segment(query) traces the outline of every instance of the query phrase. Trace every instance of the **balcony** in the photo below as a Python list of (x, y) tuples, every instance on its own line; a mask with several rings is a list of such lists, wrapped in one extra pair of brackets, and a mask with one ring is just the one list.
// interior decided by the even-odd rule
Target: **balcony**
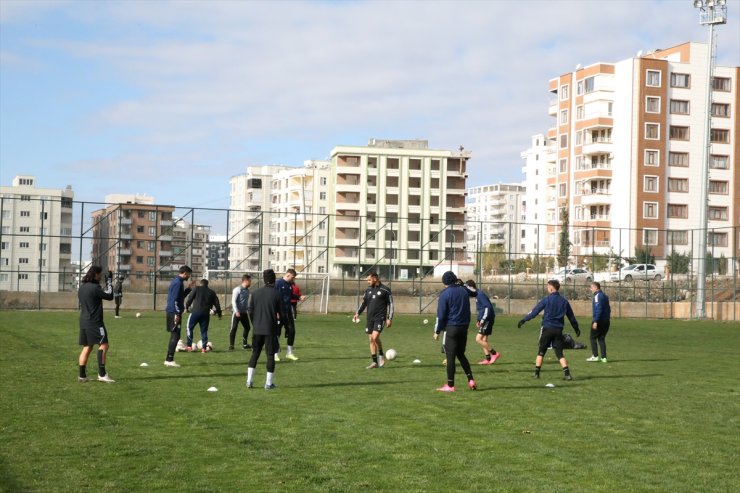
[(558, 98), (555, 98), (549, 101), (548, 110), (548, 115), (553, 117), (557, 116), (559, 107), (559, 102)]
[(359, 216), (335, 216), (335, 227), (355, 227), (355, 229), (359, 225), (361, 220)]
[(172, 257), (173, 253), (172, 250), (160, 250), (158, 254), (162, 257)]
[(582, 155), (605, 154), (610, 154), (613, 149), (613, 145), (611, 139), (599, 139), (585, 142), (582, 147)]
[(172, 241), (172, 235), (165, 234), (161, 234), (157, 239), (160, 241)]
[(120, 217), (119, 223), (122, 225), (132, 225), (132, 219), (130, 218), (122, 217), (121, 219)]
[(130, 264), (119, 264), (118, 266), (118, 270), (121, 271), (131, 271), (131, 267)]
[(119, 255), (126, 256), (130, 256), (131, 254), (131, 249), (126, 248), (122, 248), (118, 250)]
[(585, 191), (580, 195), (581, 199), (581, 205), (587, 206), (592, 205), (612, 204), (610, 189), (597, 189), (595, 190), (589, 190)]
[(132, 239), (132, 235), (129, 233), (123, 233), (123, 232), (118, 235), (118, 237), (119, 239), (130, 240)]

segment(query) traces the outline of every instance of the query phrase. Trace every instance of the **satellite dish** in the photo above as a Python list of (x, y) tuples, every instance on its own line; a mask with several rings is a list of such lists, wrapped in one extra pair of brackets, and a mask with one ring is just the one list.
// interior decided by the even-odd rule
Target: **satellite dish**
[(575, 70), (577, 71), (581, 69), (582, 67), (582, 66), (580, 63), (576, 65)]
[(636, 57), (641, 57), (643, 53), (643, 50), (639, 50), (636, 54)]

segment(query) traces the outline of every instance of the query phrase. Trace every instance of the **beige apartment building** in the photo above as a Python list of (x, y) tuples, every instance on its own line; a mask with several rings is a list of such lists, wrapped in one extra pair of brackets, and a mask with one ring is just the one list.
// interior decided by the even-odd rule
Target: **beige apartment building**
[(334, 276), (362, 276), (369, 270), (377, 270), (386, 278), (412, 278), (433, 271), (434, 267), (444, 262), (466, 261), (465, 227), (465, 203), (468, 151), (431, 150), (426, 140), (389, 140), (371, 139), (367, 146), (337, 146), (331, 152), (331, 165), (328, 190), (330, 200), (329, 211), (333, 214), (330, 226), (329, 272)]
[[(737, 226), (740, 222), (740, 177), (737, 166), (740, 99), (738, 67), (716, 67), (712, 79), (707, 78), (708, 44), (686, 43), (668, 49), (658, 50), (614, 63), (595, 63), (549, 80), (549, 90), (556, 97), (550, 102), (549, 115), (555, 118), (555, 125), (542, 140), (540, 148), (525, 151), (527, 183), (544, 185), (545, 190), (527, 190), (527, 209), (533, 213), (544, 214), (544, 249), (551, 254), (557, 250), (559, 215), (560, 208), (568, 207), (572, 228), (573, 255), (614, 252), (624, 256), (632, 255), (636, 248), (648, 248), (658, 258), (675, 250), (683, 252), (696, 251), (698, 228), (710, 227), (707, 249), (714, 257), (738, 255)], [(700, 211), (704, 135), (707, 130), (707, 109), (711, 112), (710, 137), (708, 224), (703, 223)], [(706, 108), (706, 91), (709, 84), (712, 88), (712, 107)], [(535, 200), (545, 200), (544, 208), (533, 207)]]
[(525, 187), (520, 184), (508, 184), (501, 183), (468, 188), (466, 202), (467, 214), (467, 225), (466, 238), (469, 260), (474, 260), (476, 252), (485, 251), (487, 247), (492, 245), (509, 254), (514, 258), (518, 258), (525, 249), (526, 232), (523, 228), (525, 208)]
[(11, 186), (0, 186), (0, 290), (19, 291), (45, 291), (52, 292), (74, 289), (74, 270), (71, 264), (72, 248), (73, 204), (74, 193), (71, 186), (61, 189), (37, 188), (36, 177), (28, 175), (21, 175), (14, 178)]

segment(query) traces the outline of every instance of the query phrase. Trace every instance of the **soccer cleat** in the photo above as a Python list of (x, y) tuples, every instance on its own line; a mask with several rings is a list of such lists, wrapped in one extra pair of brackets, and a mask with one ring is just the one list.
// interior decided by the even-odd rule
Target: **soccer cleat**
[(479, 365), (491, 365), (493, 362), (493, 360), (487, 360), (485, 359), (478, 362)]
[(274, 361), (276, 362), (280, 362), (281, 360), (279, 356), (279, 354), (275, 354), (274, 357)]
[(118, 319), (122, 318), (123, 317), (117, 315), (113, 318)]
[(540, 378), (540, 373), (538, 372), (534, 372), (533, 377), (533, 378), (538, 379)]
[(491, 364), (492, 364), (500, 358), (501, 354), (502, 353), (498, 352), (497, 353), (492, 355), (491, 360)]
[(385, 363), (385, 359), (384, 356), (380, 355), (378, 358), (378, 367), (380, 368), (384, 367)]
[(252, 349), (252, 346), (248, 344), (243, 344), (243, 349), (248, 350)]
[(468, 381), (468, 385), (470, 389), (471, 390), (477, 390), (477, 385), (475, 381), (476, 380), (470, 380)]
[(570, 374), (566, 374), (565, 376), (564, 374), (563, 380), (569, 381), (573, 380), (572, 376)]
[(298, 361), (296, 360), (300, 359), (293, 354), (291, 353), (286, 355), (286, 359), (290, 360), (291, 361)]
[(89, 381), (90, 380), (86, 377), (78, 377), (78, 382), (81, 383), (85, 383)]
[(249, 381), (246, 383), (246, 387), (249, 388), (253, 388), (254, 386), (253, 387), (253, 382)]
[(193, 350), (194, 349), (190, 346), (187, 346), (186, 349), (187, 352), (192, 352)]
[(366, 369), (374, 369), (378, 368), (378, 364), (376, 362), (372, 362), (369, 366), (366, 367)]
[(447, 359), (444, 359), (442, 362), (443, 367), (444, 366), (447, 366)]
[(228, 349), (230, 351), (234, 351), (234, 346), (232, 345), (230, 345)]
[(274, 384), (265, 385), (265, 390), (272, 390), (277, 388), (277, 386), (273, 383)]
[(603, 363), (607, 363), (607, 361), (608, 363), (607, 358), (603, 357), (605, 358), (601, 358), (601, 360), (599, 360)]
[(588, 358), (585, 360), (588, 362), (596, 362), (600, 361), (600, 358), (597, 356), (592, 356)]
[(174, 361), (165, 361), (164, 364), (164, 366), (177, 368), (181, 366), (180, 365)]
[(106, 375), (100, 376), (97, 377), (97, 380), (102, 382), (109, 383), (115, 383), (115, 379), (114, 381), (107, 373)]
[(443, 385), (445, 386), (436, 389), (437, 391), (444, 392), (454, 392), (455, 390), (454, 386), (452, 387), (447, 384)]

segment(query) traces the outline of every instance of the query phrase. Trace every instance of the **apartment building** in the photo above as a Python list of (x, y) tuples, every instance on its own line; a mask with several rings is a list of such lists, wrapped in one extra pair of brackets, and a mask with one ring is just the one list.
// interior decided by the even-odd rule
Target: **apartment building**
[(500, 183), (469, 188), (467, 192), (466, 204), (467, 214), (467, 230), (466, 234), (467, 250), (470, 260), (473, 260), (476, 252), (484, 251), (492, 245), (510, 254), (515, 258), (525, 251), (526, 231), (523, 227), (525, 218), (525, 187), (520, 184), (504, 184)]
[(522, 170), (525, 176), (524, 180), (525, 194), (523, 201), (524, 217), (522, 228), (522, 251), (531, 254), (546, 253), (546, 228), (542, 225), (554, 223), (554, 210), (547, 207), (555, 200), (554, 192), (548, 185), (548, 177), (555, 176), (557, 153), (555, 139), (549, 137), (545, 134), (537, 134), (531, 137), (531, 145), (527, 150), (521, 153), (521, 157), (526, 161)]
[[(547, 175), (545, 194), (527, 190), (528, 208), (539, 194), (545, 201), (545, 249), (552, 253), (556, 251), (560, 208), (567, 207), (572, 228), (573, 255), (614, 252), (625, 256), (632, 255), (636, 248), (648, 248), (658, 258), (674, 250), (685, 252), (697, 250), (697, 229), (709, 226), (708, 249), (715, 257), (738, 255), (738, 239), (731, 228), (738, 225), (740, 212), (740, 178), (738, 168), (739, 67), (716, 67), (711, 79), (707, 76), (708, 44), (686, 43), (668, 49), (658, 50), (614, 63), (596, 63), (549, 80), (549, 90), (556, 97), (550, 102), (549, 115), (555, 118), (555, 125), (545, 137), (556, 144), (555, 161), (549, 159), (527, 168), (527, 177), (536, 170)], [(704, 137), (708, 130), (710, 135), (709, 184), (709, 216), (707, 225), (699, 215), (704, 152)], [(711, 108), (706, 108), (706, 91), (710, 84), (712, 88)], [(522, 155), (530, 156), (539, 153), (533, 148)], [(711, 123), (707, 129), (707, 109), (711, 114)]]
[(174, 218), (172, 234), (172, 264), (173, 270), (179, 269), (180, 266), (187, 265), (191, 267), (192, 271), (192, 277), (195, 279), (200, 279), (204, 277), (207, 270), (207, 245), (209, 240), (210, 230), (210, 225), (196, 224), (189, 222), (182, 218)]
[(14, 177), (11, 186), (0, 186), (0, 290), (27, 291), (43, 291), (54, 292), (62, 290), (70, 290), (74, 288), (74, 275), (71, 263), (72, 249), (73, 200), (74, 193), (70, 185), (62, 189), (38, 188), (36, 178), (28, 174)]
[(326, 272), (328, 259), (328, 212), (329, 161), (307, 160), (302, 167), (276, 166), (247, 167), (247, 174), (232, 177), (231, 183), (229, 227), (229, 262), (231, 270), (255, 272), (270, 267), (281, 273), (291, 267), (300, 272)]
[(92, 212), (92, 262), (101, 266), (105, 270), (129, 278), (132, 284), (152, 282), (155, 278), (167, 278), (181, 266), (174, 263), (173, 252), (173, 218), (174, 206), (154, 204), (154, 197), (142, 195), (113, 194), (105, 197), (106, 207)]
[(228, 252), (227, 235), (210, 235), (206, 244), (206, 252), (207, 262), (206, 267), (208, 272), (216, 270), (219, 271), (223, 271), (228, 269)]
[(466, 169), (470, 154), (462, 148), (458, 151), (430, 149), (426, 140), (389, 140), (371, 139), (367, 146), (337, 146), (331, 152), (331, 167), (327, 191), (330, 199), (329, 210), (333, 215), (329, 227), (331, 242), (329, 265), (330, 273), (335, 276), (360, 276), (371, 269), (380, 271), (385, 278), (410, 278), (430, 272), (441, 262), (466, 260), (465, 227), (465, 201), (467, 173)]

